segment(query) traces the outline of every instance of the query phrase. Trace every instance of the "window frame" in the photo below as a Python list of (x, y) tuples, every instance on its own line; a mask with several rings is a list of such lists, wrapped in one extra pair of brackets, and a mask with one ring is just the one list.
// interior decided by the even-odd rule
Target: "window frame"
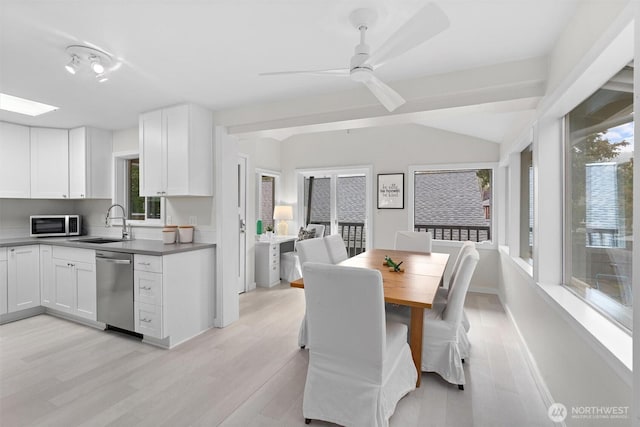
[[(275, 178), (274, 179), (273, 205), (274, 207), (280, 203), (278, 197), (280, 193), (281, 181), (281, 172), (273, 170), (258, 168), (255, 169), (256, 179), (256, 185), (255, 198), (256, 198), (255, 213), (256, 223), (259, 218), (260, 220), (260, 215), (262, 199), (262, 187), (261, 185), (263, 176)], [(275, 219), (274, 221), (274, 227), (275, 225)]]
[[(499, 203), (496, 196), (497, 181), (499, 181), (498, 166), (498, 162), (481, 162), (477, 163), (439, 164), (408, 165), (408, 189), (407, 193), (408, 225), (408, 231), (414, 230), (415, 222), (415, 172), (431, 172), (461, 170), (467, 170), (490, 169), (492, 174), (491, 197), (491, 240), (480, 242), (475, 242), (477, 247), (497, 249), (499, 240), (498, 229)], [(437, 240), (434, 238), (438, 245), (447, 246), (458, 247), (462, 246), (463, 241), (447, 240)]]
[[(113, 180), (112, 203), (116, 203), (120, 204), (125, 208), (125, 212), (129, 212), (128, 201), (128, 182), (127, 161), (133, 159), (140, 157), (138, 151), (134, 150), (130, 151), (113, 152)], [(165, 205), (165, 197), (160, 197), (160, 219), (155, 219), (135, 220), (127, 218), (127, 223), (133, 226), (150, 227), (161, 227), (165, 225), (166, 214)]]
[[(520, 168), (519, 208), (520, 212), (519, 225), (520, 238), (519, 243), (518, 257), (533, 267), (535, 255), (534, 257), (535, 235), (534, 231), (535, 219), (535, 175), (536, 171), (534, 163), (533, 146), (532, 142), (519, 152), (520, 159), (519, 170)], [(527, 245), (529, 249), (530, 257), (525, 258), (523, 253), (525, 247), (523, 226), (525, 222), (531, 225), (531, 245)], [(527, 174), (527, 179), (525, 182), (523, 155), (528, 152), (533, 177)], [(527, 198), (526, 202), (527, 212), (524, 211), (525, 205), (525, 197)], [(526, 236), (528, 241), (529, 234), (527, 232)]]

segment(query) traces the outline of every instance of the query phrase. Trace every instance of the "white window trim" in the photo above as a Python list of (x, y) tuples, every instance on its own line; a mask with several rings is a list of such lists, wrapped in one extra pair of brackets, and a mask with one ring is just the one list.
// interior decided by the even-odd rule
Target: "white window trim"
[[(373, 165), (357, 165), (355, 166), (332, 167), (326, 168), (308, 168), (295, 170), (297, 190), (297, 199), (299, 202), (296, 209), (299, 222), (298, 227), (304, 222), (304, 179), (311, 176), (318, 175), (327, 175), (325, 176), (340, 175), (344, 176), (365, 174), (367, 201), (366, 206), (365, 219), (366, 245), (365, 250), (369, 250), (374, 247), (374, 239), (373, 206), (374, 202), (373, 191)], [(332, 211), (335, 210), (337, 202), (335, 187), (332, 190)], [(337, 227), (331, 227), (333, 232), (337, 232)]]
[[(112, 199), (112, 203), (119, 203), (125, 208), (125, 212), (128, 212), (128, 201), (126, 196), (128, 183), (124, 180), (126, 160), (139, 158), (139, 152), (135, 150), (130, 150), (126, 151), (113, 152), (113, 176)], [(165, 223), (165, 198), (161, 197), (160, 203), (161, 213), (161, 219), (149, 219), (144, 221), (127, 219), (127, 223), (133, 226), (140, 227), (162, 227)]]
[[(492, 202), (491, 211), (491, 233), (492, 237), (490, 241), (481, 242), (477, 242), (476, 246), (483, 249), (497, 249), (499, 240), (498, 229), (499, 203), (497, 199), (496, 184), (500, 179), (498, 172), (498, 162), (483, 162), (479, 163), (447, 164), (408, 165), (408, 177), (407, 175), (408, 187), (408, 231), (414, 231), (415, 212), (414, 214), (415, 204), (414, 200), (415, 192), (415, 180), (413, 179), (416, 172), (431, 171), (465, 170), (482, 169), (491, 169), (492, 173), (491, 198)], [(462, 247), (463, 241), (440, 240), (433, 239), (437, 244), (443, 246)]]

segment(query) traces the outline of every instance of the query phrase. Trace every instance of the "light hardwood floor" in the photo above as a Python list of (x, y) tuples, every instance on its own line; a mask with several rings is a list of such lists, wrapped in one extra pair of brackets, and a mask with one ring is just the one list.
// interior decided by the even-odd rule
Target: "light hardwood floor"
[[(297, 348), (297, 333), (304, 309), (304, 291), (280, 285), (269, 290), (259, 289), (241, 296), (241, 319), (225, 329), (213, 329), (170, 351), (159, 349), (118, 333), (100, 331), (47, 315), (42, 315), (0, 326), (0, 426), (7, 426), (268, 426), (305, 426), (301, 410), (308, 352)], [(466, 309), (472, 325), (470, 333), (472, 352), (465, 366), (468, 384), (463, 392), (432, 374), (423, 374), (422, 386), (401, 400), (390, 422), (391, 426), (552, 426), (546, 415), (546, 410), (528, 369), (515, 331), (496, 296), (469, 293)], [(314, 421), (311, 425), (325, 426), (329, 423)]]

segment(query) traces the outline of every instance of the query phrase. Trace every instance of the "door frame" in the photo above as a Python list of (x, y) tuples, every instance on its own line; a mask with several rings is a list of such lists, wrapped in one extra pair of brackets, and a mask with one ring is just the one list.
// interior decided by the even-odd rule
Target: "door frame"
[[(237, 277), (238, 281), (237, 285), (238, 293), (243, 293), (248, 291), (247, 276), (247, 213), (248, 209), (247, 202), (247, 190), (248, 162), (249, 156), (242, 153), (238, 153), (237, 163), (238, 183), (237, 207), (238, 245), (238, 273)], [(243, 219), (241, 213), (242, 207), (244, 210), (244, 233), (240, 229), (240, 221)], [(243, 163), (244, 172), (241, 176), (241, 169)]]

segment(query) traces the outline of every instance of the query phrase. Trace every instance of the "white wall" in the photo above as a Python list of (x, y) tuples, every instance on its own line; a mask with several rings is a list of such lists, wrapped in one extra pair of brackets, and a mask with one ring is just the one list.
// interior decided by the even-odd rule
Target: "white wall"
[[(547, 399), (562, 403), (570, 410), (575, 406), (632, 406), (631, 374), (621, 359), (613, 355), (604, 345), (594, 329), (586, 329), (578, 318), (589, 315), (594, 325), (601, 320), (616, 329), (598, 314), (584, 304), (578, 303), (576, 311), (570, 313), (568, 304), (562, 305), (548, 293), (549, 285), (555, 291), (568, 293), (568, 298), (577, 299), (560, 286), (562, 279), (562, 138), (562, 117), (578, 103), (585, 99), (629, 60), (628, 46), (633, 45), (632, 34), (623, 32), (630, 19), (629, 1), (582, 2), (550, 56), (548, 94), (541, 102), (537, 120), (533, 125), (535, 182), (534, 262), (533, 275), (512, 257), (507, 250), (500, 252), (500, 297), (515, 322), (548, 389)], [(525, 146), (530, 129), (523, 129), (523, 138), (503, 144), (501, 155), (512, 176), (516, 176), (520, 168), (517, 161), (519, 150)], [(506, 227), (510, 233), (519, 231), (519, 184), (510, 182), (508, 210), (510, 222)], [(578, 420), (568, 418), (567, 425), (604, 425), (601, 419)], [(509, 238), (512, 255), (518, 253), (517, 240)], [(629, 425), (632, 421), (630, 416), (614, 425)], [(636, 209), (640, 209), (640, 198), (634, 197)], [(620, 34), (625, 34), (626, 40), (620, 41)], [(638, 278), (634, 276), (634, 287)]]
[[(282, 201), (296, 206), (297, 193), (296, 169), (373, 165), (373, 187), (375, 193), (377, 173), (405, 172), (405, 210), (375, 210), (375, 198), (373, 202), (373, 248), (393, 248), (395, 231), (408, 229), (408, 217), (406, 193), (408, 186), (407, 181), (408, 165), (450, 164), (461, 163), (497, 162), (499, 158), (499, 145), (488, 141), (440, 130), (417, 125), (401, 125), (394, 126), (319, 133), (293, 136), (281, 143), (281, 159), (283, 183)], [(472, 286), (476, 290), (497, 291), (497, 283), (498, 256), (496, 249), (481, 249), (481, 259), (474, 277)], [(434, 250), (441, 252), (447, 252), (457, 256), (458, 247), (435, 243)], [(294, 224), (298, 228), (303, 220), (294, 217)]]
[(29, 235), (29, 216), (41, 214), (76, 214), (78, 202), (73, 200), (52, 200), (30, 199), (0, 199), (0, 238), (20, 237)]

